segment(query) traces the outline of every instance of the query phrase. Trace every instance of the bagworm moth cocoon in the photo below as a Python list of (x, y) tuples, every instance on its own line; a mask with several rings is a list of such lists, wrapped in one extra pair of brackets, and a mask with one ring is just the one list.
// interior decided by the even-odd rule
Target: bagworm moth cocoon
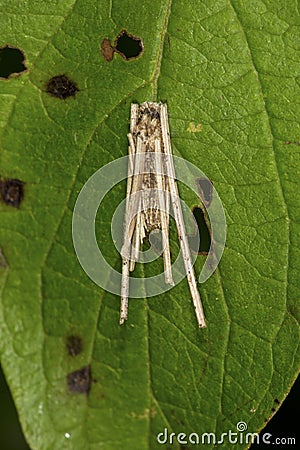
[(163, 255), (165, 283), (174, 285), (172, 273), (169, 239), (169, 211), (171, 205), (176, 225), (187, 278), (195, 310), (197, 321), (200, 328), (206, 327), (205, 319), (193, 267), (189, 246), (175, 175), (172, 153), (168, 120), (167, 105), (162, 103), (146, 102), (140, 105), (136, 104), (131, 104), (130, 132), (128, 136), (129, 148), (128, 146), (129, 157), (126, 202), (126, 209), (124, 223), (124, 238), (122, 250), (122, 273), (120, 323), (122, 325), (128, 316), (129, 273), (134, 270), (135, 264), (138, 258), (141, 243), (147, 234), (156, 229), (161, 230), (163, 238)]

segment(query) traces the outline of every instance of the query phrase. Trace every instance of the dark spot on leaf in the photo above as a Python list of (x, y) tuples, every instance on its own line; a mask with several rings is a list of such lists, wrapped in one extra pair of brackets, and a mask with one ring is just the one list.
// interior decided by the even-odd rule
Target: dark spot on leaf
[(73, 335), (71, 335), (67, 337), (66, 343), (66, 347), (69, 354), (69, 355), (74, 357), (81, 353), (82, 351), (82, 338), (79, 336)]
[(274, 408), (272, 408), (271, 411), (274, 412), (277, 410)]
[(5, 204), (18, 208), (24, 196), (24, 182), (21, 181), (17, 179), (9, 179), (7, 180), (0, 180), (1, 197)]
[(200, 236), (200, 244), (198, 249), (196, 247), (198, 243), (197, 236), (196, 232), (194, 236), (192, 235), (188, 235), (191, 250), (198, 254), (207, 255), (209, 251), (211, 244), (211, 238), (209, 229), (206, 222), (204, 213), (201, 207), (195, 206), (192, 211), (198, 227), (198, 231)]
[(280, 401), (276, 398), (275, 397), (274, 401), (278, 406), (280, 403)]
[(110, 40), (106, 38), (105, 40), (104, 38), (101, 44), (101, 49), (102, 55), (106, 61), (110, 62), (111, 61), (112, 61), (114, 54), (114, 47), (112, 47)]
[(91, 378), (91, 369), (90, 365), (88, 365), (84, 367), (67, 375), (67, 383), (69, 391), (84, 394), (88, 394), (90, 389), (92, 379)]
[(195, 181), (199, 196), (201, 200), (206, 207), (209, 207), (212, 201), (213, 195), (213, 184), (208, 178), (202, 177), (204, 178), (197, 178)]
[(25, 55), (20, 49), (7, 45), (0, 48), (0, 78), (9, 78), (12, 74), (12, 76), (16, 76), (21, 73), (22, 73), (28, 69), (25, 65)]
[(116, 38), (114, 43), (114, 47), (115, 51), (121, 55), (125, 60), (133, 59), (138, 57), (142, 54), (143, 50), (143, 44), (140, 38), (128, 33), (126, 30), (122, 30)]
[(46, 91), (47, 93), (55, 97), (59, 98), (63, 100), (71, 96), (75, 96), (76, 92), (79, 90), (74, 82), (73, 82), (65, 75), (58, 75), (53, 77), (47, 82)]

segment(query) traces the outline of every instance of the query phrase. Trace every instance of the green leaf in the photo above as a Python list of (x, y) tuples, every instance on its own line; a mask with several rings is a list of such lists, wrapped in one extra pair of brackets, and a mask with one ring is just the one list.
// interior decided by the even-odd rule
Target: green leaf
[[(25, 435), (33, 449), (161, 449), (156, 436), (167, 428), (170, 448), (170, 433), (216, 433), (217, 438), (230, 430), (237, 432), (237, 422), (246, 421), (249, 433), (261, 430), (287, 394), (299, 370), (299, 212), (298, 178), (299, 174), (299, 13), (296, 2), (275, 0), (244, 2), (238, 0), (190, 2), (152, 0), (148, 3), (137, 1), (1, 1), (1, 44), (19, 48), (25, 53), (27, 72), (0, 81), (0, 122), (1, 128), (0, 173), (2, 180), (17, 179), (24, 182), (24, 198), (17, 209), (2, 202), (0, 206), (0, 229), (1, 361), (16, 403)], [(83, 272), (74, 252), (71, 233), (72, 212), (79, 191), (90, 176), (100, 167), (126, 154), (130, 103), (156, 99), (168, 102), (173, 152), (196, 164), (213, 182), (223, 203), (228, 223), (226, 248), (218, 270), (200, 289), (208, 324), (204, 331), (197, 328), (186, 280), (165, 294), (154, 298), (130, 301), (129, 320), (122, 328), (118, 325), (119, 298), (97, 287)], [(125, 183), (113, 190), (97, 220), (98, 243), (117, 270), (122, 265), (109, 237), (109, 222), (115, 207), (125, 196)], [(123, 29), (143, 40), (144, 51), (139, 58), (126, 61), (117, 53), (109, 63), (101, 54), (101, 43), (106, 37), (112, 42)], [(72, 96), (63, 100), (47, 94), (47, 81), (63, 73), (80, 89)], [(90, 385), (89, 393), (74, 392), (74, 373), (80, 369), (82, 391)], [(235, 445), (224, 438), (226, 448), (247, 448), (246, 436)], [(199, 255), (195, 267), (198, 275), (204, 257)], [(178, 441), (174, 436), (172, 448), (180, 448)]]

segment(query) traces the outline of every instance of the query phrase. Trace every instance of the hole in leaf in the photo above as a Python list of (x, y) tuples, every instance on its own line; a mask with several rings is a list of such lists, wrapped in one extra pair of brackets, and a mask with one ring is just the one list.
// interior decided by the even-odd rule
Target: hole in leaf
[(73, 82), (65, 75), (58, 75), (53, 77), (47, 82), (46, 91), (48, 94), (61, 99), (63, 100), (71, 96), (75, 96), (76, 92), (79, 90), (74, 82)]
[(101, 49), (102, 55), (106, 61), (110, 62), (111, 61), (112, 61), (114, 54), (114, 47), (112, 47), (110, 40), (106, 38), (105, 40), (104, 38), (101, 44)]
[(82, 351), (82, 338), (79, 336), (73, 335), (71, 335), (67, 337), (66, 346), (68, 352), (70, 356), (74, 357), (81, 353)]
[(213, 183), (208, 179), (204, 177), (205, 178), (197, 178), (196, 180), (196, 184), (199, 195), (200, 198), (204, 205), (207, 207), (211, 204), (213, 196)]
[(5, 204), (18, 208), (24, 196), (24, 182), (21, 181), (17, 179), (9, 179), (7, 180), (0, 180), (1, 197)]
[(12, 75), (17, 75), (27, 70), (27, 68), (24, 63), (25, 63), (25, 55), (20, 49), (12, 47), (6, 45), (0, 49), (0, 78), (8, 78)]
[(116, 38), (115, 40), (114, 47), (115, 51), (119, 53), (125, 60), (133, 59), (138, 57), (142, 54), (143, 50), (143, 44), (140, 38), (128, 33), (126, 30), (122, 30)]
[(88, 394), (90, 389), (91, 383), (91, 369), (90, 365), (88, 365), (84, 367), (67, 375), (67, 383), (69, 391), (84, 394)]
[(195, 248), (196, 244), (195, 245), (196, 240), (193, 236), (189, 236), (189, 242), (192, 250), (200, 254), (208, 254), (210, 248), (211, 242), (210, 232), (206, 223), (206, 222), (203, 210), (199, 207), (195, 206), (192, 211), (198, 227), (200, 238), (200, 243), (199, 248)]

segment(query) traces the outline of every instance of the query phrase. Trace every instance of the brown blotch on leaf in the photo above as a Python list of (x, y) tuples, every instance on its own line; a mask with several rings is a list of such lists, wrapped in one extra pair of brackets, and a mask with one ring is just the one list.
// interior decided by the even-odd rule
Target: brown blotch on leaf
[(126, 61), (137, 58), (142, 54), (144, 49), (142, 39), (138, 37), (128, 33), (124, 28), (118, 35), (115, 40), (114, 45), (114, 50), (122, 56)]
[(89, 392), (92, 380), (91, 377), (91, 369), (90, 365), (88, 365), (84, 367), (67, 375), (67, 382), (68, 388), (70, 392), (85, 394), (87, 395)]
[(101, 47), (102, 56), (103, 56), (105, 60), (109, 62), (113, 60), (114, 54), (114, 48), (111, 44), (110, 40), (106, 38), (102, 40)]
[(74, 357), (81, 353), (82, 351), (82, 338), (79, 336), (73, 335), (71, 335), (67, 337), (66, 343), (66, 347), (69, 355), (73, 357)]
[(19, 208), (20, 204), (23, 199), (24, 195), (24, 185), (25, 183), (20, 180), (16, 179), (9, 179), (5, 180), (0, 180), (0, 187), (2, 200), (3, 200), (5, 204), (12, 206), (16, 208)]
[(6, 79), (12, 76), (18, 76), (28, 70), (25, 64), (25, 55), (23, 51), (18, 48), (6, 45), (0, 48), (0, 78)]
[(213, 185), (212, 181), (205, 177), (200, 177), (195, 180), (196, 185), (199, 197), (207, 209), (210, 205), (212, 201), (213, 197)]
[(280, 403), (280, 401), (276, 398), (275, 397), (274, 401), (278, 406)]
[(74, 82), (69, 79), (66, 75), (62, 74), (63, 75), (57, 75), (53, 77), (47, 82), (46, 91), (49, 95), (56, 97), (63, 100), (71, 96), (75, 96), (76, 92), (80, 91), (79, 90)]

